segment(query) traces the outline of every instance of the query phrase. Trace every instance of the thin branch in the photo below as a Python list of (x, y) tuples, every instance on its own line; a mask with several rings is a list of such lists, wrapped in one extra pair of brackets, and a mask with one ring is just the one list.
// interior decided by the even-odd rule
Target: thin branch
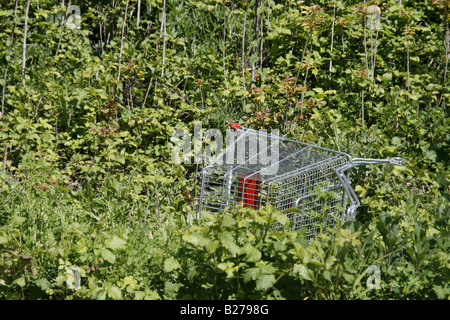
[(448, 60), (448, 57), (450, 53), (450, 37), (448, 25), (448, 5), (446, 0), (444, 3), (444, 11), (445, 31), (445, 62), (444, 79), (444, 84), (446, 79), (447, 81)]
[(162, 63), (161, 78), (163, 78), (164, 74), (165, 63), (166, 57), (166, 0), (164, 0), (163, 3), (162, 21), (163, 35), (163, 56)]
[(447, 78), (447, 75), (449, 58), (450, 50), (450, 37), (449, 33), (448, 14), (448, 5), (446, 1), (444, 4), (444, 11), (445, 31), (445, 45), (446, 49), (445, 56), (445, 65), (444, 78), (444, 82)]
[[(254, 15), (253, 29), (253, 33), (256, 38), (257, 41), (258, 37), (258, 30), (259, 32), (258, 23), (258, 8), (260, 0), (256, 0), (254, 6), (254, 11), (255, 17)], [(253, 83), (255, 79), (256, 71), (256, 61), (254, 61), (251, 65), (251, 79), (250, 83)], [(257, 49), (257, 45), (256, 45), (251, 48), (251, 56), (256, 53)]]
[[(311, 40), (310, 47), (306, 68), (305, 79), (304, 77), (303, 87), (306, 87), (306, 84), (308, 76), (309, 68), (310, 58), (311, 58), (313, 42)], [(305, 91), (306, 90), (302, 90), (301, 103), (301, 114), (303, 114), (303, 107)]]
[(410, 29), (407, 25), (405, 28), (406, 34), (406, 41), (407, 59), (407, 86), (409, 92), (410, 90), (410, 52), (409, 35)]
[[(448, 13), (448, 5), (447, 1), (444, 1), (444, 14), (445, 34), (445, 60), (444, 79), (444, 83), (446, 82), (448, 69), (449, 60), (450, 48), (450, 38), (449, 29), (448, 18), (449, 20)], [(442, 92), (438, 104), (441, 105), (442, 100), (443, 96)]]
[(25, 76), (26, 62), (26, 43), (27, 39), (28, 19), (29, 9), (31, 1), (32, 0), (28, 0), (27, 3), (25, 15), (25, 22), (24, 31), (23, 46), (22, 65), (22, 71), (23, 85), (25, 88), (26, 84)]
[(129, 0), (127, 0), (124, 16), (124, 19), (122, 28), (121, 41), (121, 45), (119, 55), (118, 77), (117, 82), (117, 87), (118, 87), (120, 82), (121, 66), (123, 50), (124, 40), (124, 36), (127, 18), (127, 14), (128, 10)]
[(100, 41), (101, 55), (103, 56), (104, 51), (103, 50), (104, 46), (103, 35), (103, 30), (102, 25), (104, 24), (104, 20), (102, 19), (102, 15), (100, 13), (100, 7), (101, 6), (97, 5), (97, 10), (99, 14), (99, 31)]
[(294, 84), (294, 88), (297, 84), (300, 72), (303, 62), (304, 57), (306, 53), (307, 47), (308, 44), (310, 39), (312, 36), (312, 30), (310, 34), (310, 35), (305, 42), (305, 43), (302, 55), (300, 62), (299, 67), (297, 71), (296, 79)]
[(3, 172), (3, 176), (2, 187), (4, 190), (5, 186), (6, 169), (7, 158), (8, 146), (6, 143), (4, 151), (4, 155)]
[(224, 22), (223, 41), (223, 46), (222, 51), (223, 65), (224, 79), (226, 88), (228, 91), (228, 84), (226, 72), (225, 56), (226, 38), (226, 30), (227, 32), (226, 26), (227, 22), (226, 15), (226, 6), (224, 5)]
[(375, 73), (376, 59), (378, 44), (378, 39), (379, 31), (378, 28), (376, 33), (375, 40), (375, 45), (373, 49), (372, 67), (372, 81), (375, 82), (375, 79), (374, 75)]
[(335, 22), (336, 10), (336, 0), (334, 2), (333, 15), (332, 22), (331, 39), (330, 52), (330, 56), (329, 75), (329, 80), (331, 84), (332, 73), (332, 69), (333, 53), (334, 35)]
[[(262, 10), (260, 17), (260, 66), (261, 70), (263, 67), (263, 63), (264, 59), (263, 58), (264, 40), (264, 30), (263, 25), (264, 27), (263, 20), (263, 12)], [(261, 4), (262, 8), (264, 5), (263, 1)]]
[[(3, 117), (4, 113), (5, 96), (6, 92), (7, 75), (9, 63), (9, 61), (7, 60), (5, 68), (3, 85), (2, 92), (2, 102), (1, 109), (0, 118)], [(17, 17), (18, 0), (16, 0), (14, 14), (14, 22), (11, 33), (10, 41), (10, 45), (9, 45), (7, 57), (10, 57), (14, 38), (14, 33), (16, 24), (15, 23), (16, 15)]]
[(35, 120), (37, 123), (38, 113), (39, 107), (41, 103), (42, 99), (42, 93), (41, 93), (37, 104), (35, 110)]
[(241, 50), (242, 68), (242, 74), (243, 86), (243, 90), (246, 91), (245, 76), (245, 42), (246, 26), (247, 12), (247, 8), (245, 7), (244, 17), (243, 30), (242, 41)]
[(145, 96), (144, 101), (142, 106), (144, 107), (146, 103), (148, 95), (149, 92), (153, 81), (153, 78), (152, 78), (149, 83)]
[(365, 91), (363, 88), (362, 92), (361, 105), (361, 112), (362, 124), (363, 128), (365, 124), (364, 115), (365, 111), (364, 104), (365, 104), (364, 99), (364, 95)]
[[(69, 0), (69, 3), (66, 12), (65, 16), (61, 25), (61, 32), (60, 36), (56, 50), (55, 57), (58, 55), (59, 49), (61, 44), (64, 28), (67, 20), (68, 14), (69, 16), (69, 11), (71, 7), (71, 0)], [(64, 8), (64, 2), (63, 0), (62, 5)]]
[[(364, 0), (364, 6), (363, 25), (363, 34), (364, 50), (365, 66), (367, 73), (367, 78), (370, 79), (369, 68), (368, 62), (367, 41), (367, 34), (366, 36), (367, 31), (366, 20), (367, 14), (366, 1)], [(361, 111), (362, 125), (364, 128), (365, 122), (365, 104), (364, 97), (365, 91), (366, 90), (362, 89), (361, 106)]]
[[(366, 29), (366, 14), (364, 11), (363, 22), (363, 36), (364, 36), (363, 40), (364, 44), (365, 62), (366, 69), (367, 71), (369, 70), (368, 61), (367, 44)], [(364, 0), (364, 8), (366, 4), (366, 1)], [(368, 76), (369, 78), (369, 75)]]
[(156, 197), (157, 215), (158, 229), (161, 230), (161, 219), (160, 206), (160, 202), (158, 190), (157, 181), (155, 181), (155, 187)]
[(2, 100), (1, 109), (0, 118), (2, 118), (4, 114), (4, 106), (5, 102), (6, 86), (7, 77), (8, 67), (8, 63), (7, 63), (5, 68), (4, 77), (2, 92)]
[(141, 2), (141, 0), (138, 0), (137, 7), (137, 17), (136, 26), (139, 27), (140, 19)]

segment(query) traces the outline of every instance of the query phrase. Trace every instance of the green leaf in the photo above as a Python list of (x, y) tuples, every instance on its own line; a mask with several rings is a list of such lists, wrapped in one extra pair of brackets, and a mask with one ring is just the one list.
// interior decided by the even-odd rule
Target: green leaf
[(392, 140), (392, 144), (396, 146), (397, 146), (397, 147), (402, 145), (402, 139), (399, 137), (393, 137)]
[(106, 244), (107, 247), (113, 250), (117, 250), (124, 249), (126, 246), (126, 241), (116, 236), (113, 236), (113, 237), (107, 240), (105, 244)]
[(106, 290), (102, 290), (98, 293), (97, 298), (97, 300), (106, 300), (106, 296), (108, 292)]
[(295, 264), (293, 270), (293, 272), (297, 274), (302, 278), (306, 280), (308, 280), (312, 281), (312, 279), (309, 274), (308, 271), (304, 265), (300, 264)]
[(182, 237), (183, 241), (185, 241), (194, 245), (195, 246), (199, 246), (204, 247), (209, 245), (210, 241), (210, 240), (200, 235), (193, 234), (189, 233), (185, 233)]
[(323, 266), (325, 265), (321, 262), (315, 259), (311, 259), (308, 261), (308, 265), (309, 264), (320, 267), (321, 268), (325, 267)]
[(259, 276), (261, 272), (260, 273), (260, 268), (256, 267), (245, 270), (243, 277), (244, 281), (247, 282), (251, 280), (256, 280), (258, 276)]
[(186, 242), (190, 243), (196, 246), (198, 245), (200, 241), (198, 236), (195, 234), (186, 233), (182, 235), (182, 240)]
[(95, 253), (100, 255), (103, 259), (112, 264), (114, 264), (116, 261), (116, 256), (109, 250), (105, 248), (100, 248), (102, 249), (98, 249), (94, 250)]
[(135, 295), (134, 299), (137, 300), (144, 300), (145, 296), (145, 292), (143, 291), (135, 291)]
[(245, 246), (240, 249), (240, 251), (241, 253), (246, 255), (246, 258), (248, 262), (255, 262), (260, 260), (261, 258), (261, 252), (256, 248), (250, 244), (246, 244)]
[(123, 283), (126, 285), (135, 284), (138, 282), (132, 277), (134, 276), (126, 276), (123, 280)]
[(9, 237), (1, 236), (0, 237), (0, 244), (7, 243), (9, 241)]
[(289, 219), (287, 215), (285, 214), (279, 213), (281, 212), (277, 212), (273, 214), (275, 215), (275, 221), (281, 224), (282, 225), (286, 225), (289, 221)]
[(382, 77), (382, 81), (385, 82), (391, 81), (392, 79), (392, 73), (386, 72), (388, 73), (384, 73)]
[(325, 264), (325, 268), (328, 269), (332, 267), (337, 260), (336, 257), (332, 256), (329, 256), (326, 261)]
[(236, 268), (233, 262), (227, 261), (229, 262), (223, 263), (219, 263), (217, 266), (217, 268), (221, 270), (227, 274), (227, 278), (231, 278), (233, 277), (236, 270)]
[(157, 292), (152, 290), (146, 289), (145, 294), (145, 299), (148, 300), (160, 300), (161, 298)]
[(122, 295), (121, 291), (118, 287), (114, 286), (110, 286), (112, 287), (108, 288), (108, 296), (112, 299), (116, 300), (120, 300), (122, 299)]
[(216, 240), (212, 241), (210, 241), (205, 247), (208, 253), (214, 253), (216, 251), (220, 244), (220, 242)]
[(50, 288), (51, 287), (51, 283), (45, 278), (41, 278), (37, 280), (36, 279), (35, 283), (40, 289), (44, 291)]
[(259, 275), (256, 281), (256, 289), (259, 290), (266, 290), (270, 288), (276, 281), (275, 276), (272, 274), (264, 274), (260, 276)]
[(14, 216), (11, 220), (11, 226), (17, 226), (23, 223), (27, 220), (25, 217), (18, 216)]
[(363, 187), (359, 185), (356, 185), (355, 187), (355, 191), (362, 197), (364, 197), (365, 193), (366, 195), (367, 190)]
[(430, 144), (426, 144), (425, 146), (421, 147), (422, 150), (428, 158), (434, 162), (436, 162), (437, 156), (436, 152), (433, 150), (429, 150)]
[(179, 262), (174, 258), (172, 257), (168, 257), (164, 262), (164, 271), (166, 272), (170, 272), (174, 270), (179, 269), (181, 266)]
[(224, 247), (230, 252), (232, 256), (235, 256), (239, 251), (239, 246), (232, 240), (227, 238), (223, 238), (220, 240), (223, 246)]
[(19, 278), (13, 281), (13, 284), (16, 284), (20, 286), (20, 287), (24, 287), (26, 283), (24, 278), (22, 277)]
[(436, 294), (439, 300), (449, 299), (450, 297), (450, 288), (448, 287), (444, 287), (435, 285), (434, 287), (433, 285), (433, 290)]
[(224, 215), (222, 221), (222, 227), (227, 227), (232, 226), (236, 224), (236, 220), (234, 219), (229, 215)]
[(0, 17), (4, 17), (11, 16), (14, 14), (14, 10), (0, 10)]
[(254, 54), (250, 56), (250, 64), (253, 64), (259, 61), (260, 58), (258, 54)]

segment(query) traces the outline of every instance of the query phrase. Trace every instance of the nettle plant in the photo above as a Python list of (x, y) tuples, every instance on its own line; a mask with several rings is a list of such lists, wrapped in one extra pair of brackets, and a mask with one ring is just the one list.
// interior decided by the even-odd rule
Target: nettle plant
[[(285, 214), (277, 211), (267, 206), (256, 211), (250, 208), (236, 208), (228, 210), (225, 215), (215, 215), (205, 214), (203, 221), (179, 233), (182, 245), (164, 261), (164, 270), (166, 274), (166, 284), (164, 294), (171, 298), (210, 299), (290, 299), (309, 298), (313, 299), (348, 298), (359, 296), (365, 291), (358, 287), (362, 278), (366, 276), (365, 263), (357, 258), (361, 253), (362, 244), (360, 239), (361, 231), (353, 232), (349, 229), (328, 230), (309, 243), (299, 232), (290, 231), (290, 223)], [(275, 222), (284, 227), (278, 230), (272, 229)]]

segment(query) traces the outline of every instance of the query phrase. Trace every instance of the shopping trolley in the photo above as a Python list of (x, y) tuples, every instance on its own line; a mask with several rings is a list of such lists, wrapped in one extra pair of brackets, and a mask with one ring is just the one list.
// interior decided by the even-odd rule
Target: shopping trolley
[[(226, 147), (216, 156), (206, 160), (206, 165), (202, 168), (200, 179), (199, 212), (220, 213), (227, 207), (232, 207), (239, 203), (244, 207), (250, 207), (257, 210), (264, 205), (269, 204), (281, 211), (285, 212), (292, 222), (292, 230), (303, 229), (307, 238), (311, 238), (328, 227), (334, 226), (337, 221), (345, 222), (351, 217), (355, 217), (356, 209), (360, 206), (360, 202), (350, 183), (350, 169), (360, 165), (385, 163), (393, 165), (403, 165), (404, 158), (377, 159), (355, 158), (345, 153), (289, 139), (261, 130), (246, 128), (236, 123), (231, 123), (232, 134)], [(281, 227), (275, 223), (274, 228)]]

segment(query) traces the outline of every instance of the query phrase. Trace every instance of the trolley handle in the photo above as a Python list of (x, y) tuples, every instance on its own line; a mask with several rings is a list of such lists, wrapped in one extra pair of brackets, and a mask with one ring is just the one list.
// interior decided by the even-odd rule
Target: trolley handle
[(371, 164), (388, 163), (394, 165), (402, 165), (405, 163), (405, 159), (400, 157), (392, 157), (394, 158), (385, 159), (381, 159), (361, 158), (353, 158), (350, 162), (350, 167), (358, 166), (362, 165)]
[(352, 167), (369, 164), (375, 164), (386, 163), (394, 165), (402, 165), (405, 163), (405, 159), (398, 157), (395, 157), (387, 159), (381, 159), (359, 158), (355, 158), (351, 159), (349, 163), (340, 168), (336, 170), (337, 175), (342, 184), (344, 188), (344, 191), (348, 196), (351, 203), (350, 207), (347, 210), (347, 216), (354, 217), (356, 213), (356, 209), (360, 206), (360, 202), (355, 192), (351, 186), (349, 179), (344, 172), (352, 168)]

